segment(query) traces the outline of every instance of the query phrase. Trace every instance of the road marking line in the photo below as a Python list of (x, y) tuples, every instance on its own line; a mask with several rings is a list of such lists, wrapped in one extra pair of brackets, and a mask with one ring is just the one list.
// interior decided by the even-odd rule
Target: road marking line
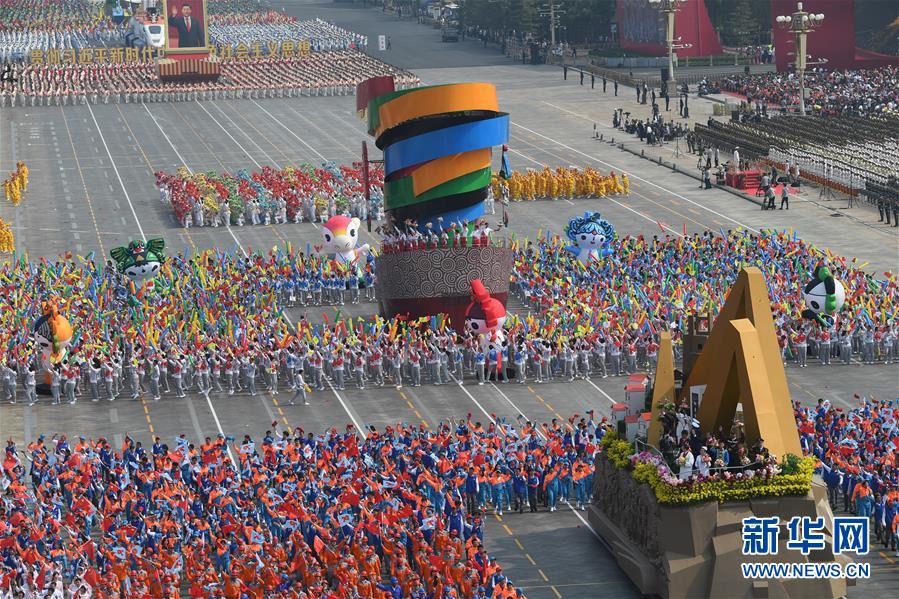
[(604, 396), (613, 404), (618, 403), (610, 396), (604, 391), (595, 384), (589, 379), (586, 379), (586, 381)]
[(490, 382), (491, 387), (499, 393), (509, 404), (516, 412), (526, 419), (527, 419), (523, 411), (518, 408), (505, 393), (501, 390), (491, 381)]
[[(64, 111), (60, 105), (60, 107), (63, 117), (66, 130), (72, 147), (77, 169), (80, 177), (92, 220), (94, 225), (97, 236), (101, 254), (105, 256), (105, 250), (93, 210), (92, 203), (80, 164), (72, 135), (68, 126)], [(71, 204), (66, 205), (71, 206)]]
[[(148, 106), (145, 103), (143, 106), (163, 136), (169, 144), (184, 167), (192, 174), (194, 171), (189, 167), (181, 154), (163, 129), (159, 124), (155, 116), (149, 110)], [(225, 227), (229, 233), (237, 244), (245, 258), (249, 257), (242, 244), (234, 233), (229, 223)]]
[(550, 586), (550, 588), (554, 593), (558, 599), (561, 599), (562, 596), (555, 586)]
[(509, 536), (514, 536), (514, 534), (510, 528), (505, 524), (502, 525), (502, 526)]
[(536, 563), (530, 555), (531, 554), (525, 553), (525, 557), (528, 559), (532, 566), (536, 566)]
[(99, 134), (102, 143), (105, 149), (111, 165), (124, 194), (133, 215), (142, 239), (146, 241), (147, 238), (143, 230), (133, 204), (128, 193), (105, 139), (105, 137), (100, 129), (99, 125), (89, 103), (86, 105)]
[(519, 538), (515, 538), (513, 539), (519, 549), (523, 551), (524, 549), (523, 545), (521, 543), (518, 539)]
[(548, 579), (543, 571), (543, 570), (538, 568), (538, 572), (543, 579), (544, 581), (548, 582)]
[(283, 123), (281, 120), (277, 119), (257, 102), (254, 99), (253, 102), (257, 107), (271, 118), (275, 123), (279, 125), (290, 134), (323, 160), (324, 162), (328, 161), (326, 157), (320, 153), (314, 148), (301, 138)]
[(491, 414), (484, 409), (484, 408), (465, 387), (452, 373), (448, 373), (450, 377), (459, 387), (473, 402), (489, 420), (489, 421), (495, 425), (497, 424), (496, 421)]

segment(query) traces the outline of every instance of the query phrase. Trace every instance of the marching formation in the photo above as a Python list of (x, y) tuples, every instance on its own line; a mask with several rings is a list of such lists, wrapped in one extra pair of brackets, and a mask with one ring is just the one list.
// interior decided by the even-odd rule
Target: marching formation
[(249, 174), (244, 169), (234, 174), (213, 172), (192, 174), (182, 167), (176, 174), (156, 173), (156, 181), (162, 203), (171, 204), (178, 222), (185, 228), (192, 226), (247, 225), (311, 222), (324, 222), (334, 214), (346, 214), (366, 220), (370, 212), (373, 219), (381, 218), (383, 199), (383, 172), (376, 169), (371, 172), (371, 203), (365, 201), (360, 167), (325, 163), (320, 169), (305, 164), (297, 168), (289, 167), (280, 170), (264, 167), (260, 172)]
[(221, 59), (222, 76), (215, 82), (181, 83), (164, 83), (159, 80), (153, 63), (139, 62), (84, 65), (64, 64), (31, 64), (16, 68), (14, 76), (0, 83), (0, 107), (109, 103), (160, 102), (252, 98), (348, 95), (354, 93), (356, 84), (371, 77), (393, 76), (399, 89), (417, 86), (421, 81), (409, 72), (393, 67), (357, 50), (347, 50), (311, 54), (297, 57), (225, 58)]
[(572, 167), (551, 169), (546, 165), (543, 170), (514, 171), (508, 181), (494, 176), (491, 188), (495, 197), (516, 201), (541, 199), (588, 198), (602, 197), (629, 193), (629, 183), (627, 175), (623, 173), (620, 178), (614, 171), (604, 176), (590, 166), (583, 169)]
[(17, 161), (15, 171), (11, 173), (9, 177), (3, 181), (4, 194), (6, 199), (11, 202), (14, 206), (18, 206), (22, 198), (22, 194), (27, 190), (29, 179), (29, 171), (27, 165), (21, 161)]
[(236, 51), (239, 44), (251, 47), (259, 43), (265, 50), (269, 44), (280, 44), (284, 42), (308, 42), (313, 52), (325, 52), (341, 50), (365, 49), (369, 40), (364, 36), (347, 30), (318, 18), (311, 20), (302, 21), (273, 11), (266, 13), (248, 15), (236, 13), (232, 15), (222, 15), (210, 19), (210, 41), (218, 47), (229, 46)]
[[(632, 373), (655, 364), (659, 331), (672, 330), (678, 356), (688, 314), (716, 314), (741, 265), (754, 265), (767, 272), (774, 315), (784, 359), (794, 358), (801, 367), (812, 351), (828, 366), (832, 354), (869, 363), (897, 362), (895, 308), (899, 295), (894, 274), (882, 280), (866, 274), (852, 261), (824, 252), (785, 232), (756, 235), (734, 230), (721, 237), (709, 232), (684, 239), (629, 237), (608, 241), (602, 259), (584, 265), (556, 236), (533, 243), (514, 241), (513, 291), (520, 294), (529, 312), (507, 316), (504, 345), (483, 348), (469, 331), (451, 328), (442, 316), (420, 320), (323, 317), (316, 323), (290, 314), (296, 308), (373, 301), (376, 278), (373, 256), (350, 264), (290, 248), (246, 257), (211, 249), (192, 256), (175, 256), (162, 266), (154, 280), (139, 289), (118, 274), (112, 264), (96, 265), (92, 257), (30, 263), (24, 257), (0, 271), (0, 347), (5, 347), (5, 396), (14, 402), (19, 381), (34, 402), (32, 367), (39, 362), (30, 333), (42, 297), (65, 297), (64, 312), (75, 332), (66, 359), (50, 372), (54, 401), (75, 402), (83, 389), (95, 400), (115, 398), (125, 387), (135, 397), (145, 393), (157, 400), (166, 390), (180, 396), (193, 387), (204, 393), (255, 393), (257, 373), (270, 391), (277, 392), (281, 381), (294, 392), (290, 401), (306, 400), (307, 390), (353, 386), (460, 382), (565, 380)], [(833, 327), (802, 318), (802, 283), (819, 262), (826, 262), (845, 288), (847, 306), (835, 315)]]
[(0, 253), (12, 253), (15, 249), (15, 243), (14, 234), (9, 224), (0, 219)]
[[(512, 316), (507, 324), (511, 331), (549, 340), (558, 351), (572, 353), (573, 369), (584, 363), (581, 376), (589, 376), (592, 367), (605, 374), (632, 372), (653, 361), (658, 331), (671, 330), (678, 360), (689, 314), (716, 314), (741, 267), (757, 266), (766, 274), (778, 336), (785, 361), (792, 358), (804, 366), (808, 351), (813, 351), (823, 365), (829, 365), (834, 354), (848, 364), (852, 358), (869, 363), (896, 363), (899, 331), (895, 316), (899, 295), (899, 283), (895, 274), (887, 272), (882, 280), (864, 272), (854, 259), (848, 260), (815, 247), (789, 233), (771, 231), (756, 235), (737, 230), (717, 235), (710, 231), (685, 238), (628, 236), (607, 242), (608, 257), (584, 265), (566, 246), (566, 241), (555, 236), (519, 246), (513, 270), (513, 287), (533, 313)], [(827, 263), (846, 288), (847, 307), (839, 312), (832, 328), (803, 318), (802, 284), (818, 263)], [(593, 367), (588, 358), (577, 361), (578, 351), (596, 358)]]
[(574, 498), (579, 506), (591, 500), (593, 458), (604, 430), (590, 415), (544, 425), (528, 422), (483, 425), (468, 418), (429, 429), (398, 424), (383, 431), (330, 430), (318, 435), (300, 429), (278, 431), (276, 423), (257, 440), (222, 438), (190, 441), (180, 434), (170, 445), (157, 437), (150, 448), (126, 436), (121, 449), (102, 439), (37, 438), (22, 452), (9, 440), (0, 477), (10, 516), (0, 529), (0, 553), (5, 556), (0, 574), (0, 588), (115, 597), (176, 597), (185, 585), (191, 597), (416, 597), (513, 599), (524, 597), (483, 546), (485, 508), (535, 512), (542, 506), (552, 511)]

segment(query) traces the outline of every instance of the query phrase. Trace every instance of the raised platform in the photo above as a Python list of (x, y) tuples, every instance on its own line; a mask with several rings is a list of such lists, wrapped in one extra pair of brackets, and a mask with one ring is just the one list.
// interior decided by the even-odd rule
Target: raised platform
[(465, 312), (471, 300), (471, 280), (480, 279), (493, 297), (505, 304), (508, 298), (509, 282), (513, 259), (512, 249), (506, 246), (475, 246), (467, 247), (410, 250), (380, 254), (376, 260), (377, 278), (377, 295), (382, 316), (391, 317), (397, 314), (408, 315), (412, 319), (435, 314), (437, 305), (447, 313), (453, 326), (458, 329), (464, 322)]
[(742, 518), (779, 516), (782, 523), (794, 516), (823, 516), (825, 523), (825, 535), (833, 537), (833, 516), (827, 500), (825, 487), (813, 483), (811, 492), (803, 497), (777, 497), (720, 504), (714, 501), (681, 507), (660, 506), (649, 486), (636, 482), (628, 472), (616, 468), (601, 454), (596, 461), (594, 500), (588, 511), (589, 523), (610, 547), (619, 565), (642, 593), (669, 599), (708, 597), (726, 597), (730, 599), (747, 599), (813, 597), (819, 599), (843, 597), (847, 592), (847, 579), (787, 580), (770, 579), (756, 580), (743, 578), (740, 565), (744, 561), (758, 562), (817, 563), (838, 562), (844, 565), (852, 560), (829, 550), (814, 551), (807, 556), (786, 549), (786, 527), (782, 525), (778, 555), (743, 557), (742, 552)]

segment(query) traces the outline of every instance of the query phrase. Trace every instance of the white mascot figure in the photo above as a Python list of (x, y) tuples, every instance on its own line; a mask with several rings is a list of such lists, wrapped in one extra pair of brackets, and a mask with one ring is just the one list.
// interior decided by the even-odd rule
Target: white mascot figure
[(507, 316), (505, 306), (498, 300), (492, 297), (479, 279), (471, 280), (472, 300), (466, 311), (466, 328), (479, 336), (480, 344), (485, 353), (491, 349), (501, 350), (506, 343), (503, 327)]
[(325, 222), (322, 229), (323, 237), (325, 244), (321, 250), (339, 262), (350, 265), (355, 264), (358, 268), (365, 265), (365, 256), (369, 251), (370, 247), (367, 243), (357, 247), (361, 224), (360, 219), (339, 215), (335, 215)]

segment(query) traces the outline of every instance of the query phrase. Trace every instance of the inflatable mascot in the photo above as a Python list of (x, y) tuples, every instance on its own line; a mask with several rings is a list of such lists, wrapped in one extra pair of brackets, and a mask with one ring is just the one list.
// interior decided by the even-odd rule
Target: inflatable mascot
[(44, 385), (38, 386), (38, 392), (45, 395), (50, 393), (49, 383), (51, 378), (50, 370), (65, 359), (67, 352), (67, 348), (71, 342), (73, 335), (73, 331), (70, 323), (59, 311), (58, 304), (53, 300), (42, 303), (42, 315), (33, 324), (34, 339), (41, 356), (41, 362), (45, 370)]
[(615, 237), (615, 231), (611, 224), (600, 216), (599, 212), (585, 212), (584, 216), (571, 219), (565, 229), (566, 234), (574, 245), (567, 246), (567, 250), (577, 256), (579, 261), (584, 263), (604, 257), (614, 253), (609, 246), (611, 242)]
[(472, 301), (469, 305), (466, 312), (466, 328), (479, 336), (481, 345), (485, 350), (494, 349), (501, 349), (505, 342), (505, 335), (503, 328), (506, 318), (506, 308), (500, 301), (492, 297), (479, 279), (471, 280)]
[(165, 241), (161, 238), (155, 238), (146, 241), (140, 240), (132, 240), (127, 247), (115, 247), (109, 253), (116, 262), (120, 272), (139, 285), (155, 276), (165, 261), (164, 249)]
[(823, 265), (815, 267), (813, 278), (804, 288), (804, 301), (807, 308), (801, 313), (804, 318), (818, 322), (822, 327), (832, 327), (834, 323), (834, 314), (841, 309), (845, 301), (845, 290), (842, 284), (833, 278), (829, 268)]
[(335, 260), (347, 264), (355, 263), (359, 267), (363, 267), (366, 261), (365, 256), (369, 251), (369, 245), (365, 244), (357, 247), (361, 223), (360, 219), (347, 217), (340, 215), (334, 215), (323, 226), (322, 230), (324, 242), (323, 252), (332, 256)]

